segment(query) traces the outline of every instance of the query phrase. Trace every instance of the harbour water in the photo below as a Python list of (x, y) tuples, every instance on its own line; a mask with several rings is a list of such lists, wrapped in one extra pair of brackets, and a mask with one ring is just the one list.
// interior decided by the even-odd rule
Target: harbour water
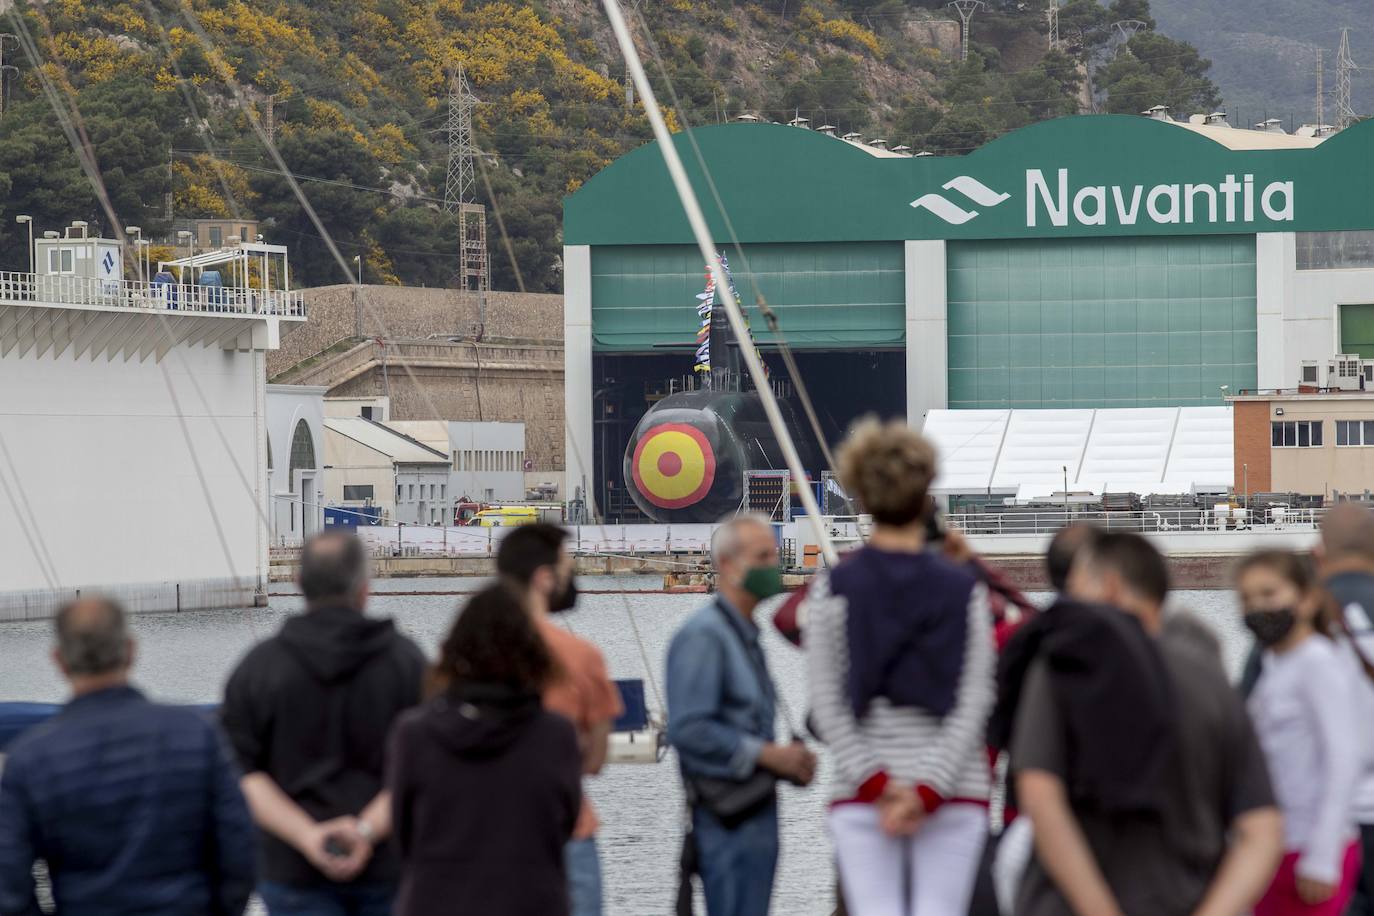
[[(680, 842), (681, 794), (672, 754), (657, 766), (611, 766), (589, 786), (603, 818), (601, 841), (608, 916), (638, 916), (671, 911)], [(140, 645), (134, 680), (155, 698), (172, 702), (217, 703), (227, 673), (251, 644), (277, 630), (285, 616), (302, 609), (298, 596), (274, 595), (269, 608), (142, 616), (132, 622)], [(614, 678), (646, 677), (646, 672), (630, 615), (640, 633), (653, 681), (661, 687), (665, 645), (682, 619), (702, 603), (703, 596), (650, 593), (662, 583), (659, 577), (585, 579), (579, 584), (588, 590), (624, 589), (619, 594), (586, 594), (565, 621), (574, 631), (601, 646)], [(822, 755), (820, 783), (808, 790), (782, 789), (783, 855), (774, 898), (774, 912), (796, 916), (822, 916), (831, 912), (832, 878), (823, 820), (826, 762)], [(462, 598), (455, 596), (387, 595), (391, 592), (467, 591), (480, 587), (481, 580), (465, 579), (396, 579), (376, 581), (368, 613), (393, 619), (432, 656)], [(65, 690), (49, 659), (51, 622), (0, 623), (0, 700), (61, 701)], [(1226, 591), (1189, 591), (1176, 594), (1176, 605), (1192, 610), (1214, 627), (1221, 640), (1229, 670), (1236, 672), (1250, 642), (1238, 619), (1232, 594)], [(765, 625), (764, 638), (772, 672), (795, 724), (805, 708), (803, 657)], [(652, 685), (646, 684), (651, 709), (660, 707)]]

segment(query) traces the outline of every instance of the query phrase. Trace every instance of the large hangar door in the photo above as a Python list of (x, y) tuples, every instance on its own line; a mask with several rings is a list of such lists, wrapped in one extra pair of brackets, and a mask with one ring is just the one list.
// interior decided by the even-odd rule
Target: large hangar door
[[(739, 298), (744, 302), (755, 339), (775, 378), (786, 378), (786, 370), (776, 351), (777, 342), (755, 305), (760, 295), (775, 310), (786, 342), (794, 349), (832, 442), (858, 413), (875, 409), (896, 415), (904, 411), (905, 264), (902, 242), (812, 243), (746, 245), (742, 256), (732, 245), (721, 246)], [(621, 483), (621, 458), (636, 423), (658, 398), (681, 388), (683, 378), (692, 376), (699, 298), (706, 285), (706, 268), (697, 249), (691, 245), (593, 246), (591, 257), (595, 493), (606, 517), (631, 520), (635, 514)]]

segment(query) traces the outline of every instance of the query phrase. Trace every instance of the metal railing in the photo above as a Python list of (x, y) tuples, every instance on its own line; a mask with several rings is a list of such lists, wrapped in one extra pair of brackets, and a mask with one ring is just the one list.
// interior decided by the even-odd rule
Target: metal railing
[(1208, 507), (1163, 507), (1138, 511), (1107, 511), (1099, 508), (1031, 509), (1009, 512), (952, 513), (947, 518), (949, 526), (971, 535), (1050, 535), (1071, 522), (1087, 522), (1104, 528), (1145, 533), (1191, 533), (1248, 530), (1316, 530), (1324, 514), (1324, 509), (1271, 506), (1249, 510), (1233, 508), (1224, 510)]
[(107, 306), (137, 309), (293, 317), (305, 317), (305, 311), (302, 291), (291, 291), (102, 279), (60, 275), (43, 275), (0, 271), (0, 304), (51, 303), (65, 305)]

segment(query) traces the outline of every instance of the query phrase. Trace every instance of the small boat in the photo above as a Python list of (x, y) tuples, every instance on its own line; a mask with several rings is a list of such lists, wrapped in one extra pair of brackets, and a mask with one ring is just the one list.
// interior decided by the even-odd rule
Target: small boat
[(608, 745), (607, 762), (619, 764), (652, 764), (660, 762), (666, 752), (666, 736), (664, 723), (656, 720), (650, 715), (644, 693), (644, 682), (641, 678), (615, 681), (623, 702), (624, 712), (613, 725)]

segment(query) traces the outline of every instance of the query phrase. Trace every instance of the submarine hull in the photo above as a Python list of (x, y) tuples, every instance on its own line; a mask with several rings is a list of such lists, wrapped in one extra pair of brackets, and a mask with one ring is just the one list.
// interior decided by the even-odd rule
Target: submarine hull
[[(632, 499), (645, 515), (660, 523), (710, 523), (741, 510), (744, 497), (744, 474), (750, 470), (784, 469), (787, 465), (766, 418), (758, 392), (700, 390), (678, 393), (659, 402), (642, 416), (630, 439), (623, 462), (624, 480)], [(810, 462), (792, 410), (783, 402), (784, 418), (805, 462)]]

